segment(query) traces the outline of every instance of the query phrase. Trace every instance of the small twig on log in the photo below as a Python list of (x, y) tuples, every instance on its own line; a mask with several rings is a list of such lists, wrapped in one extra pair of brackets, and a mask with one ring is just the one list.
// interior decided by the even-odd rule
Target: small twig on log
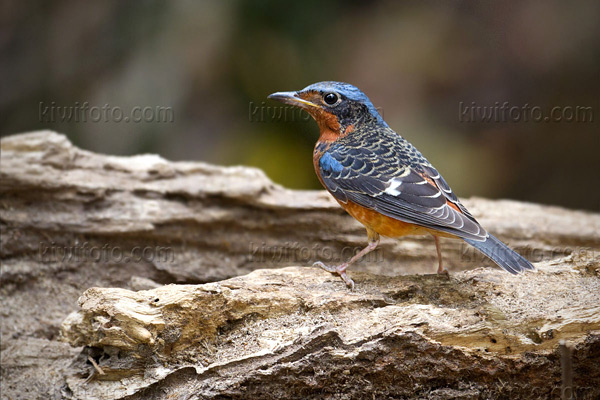
[(93, 366), (98, 373), (98, 374), (103, 375), (105, 375), (105, 373), (103, 370), (91, 356), (88, 356), (87, 358), (88, 360)]

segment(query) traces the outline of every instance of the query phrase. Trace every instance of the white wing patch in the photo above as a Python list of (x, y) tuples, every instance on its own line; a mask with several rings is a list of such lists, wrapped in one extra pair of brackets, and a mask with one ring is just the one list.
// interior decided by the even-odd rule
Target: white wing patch
[(399, 188), (402, 184), (403, 183), (401, 179), (407, 176), (411, 173), (411, 169), (409, 168), (405, 168), (405, 170), (400, 175), (395, 177), (391, 179), (387, 182), (388, 185), (385, 191), (383, 192), (392, 196), (398, 196), (402, 193), (399, 189)]
[(400, 179), (394, 178), (389, 181), (389, 185), (384, 192), (388, 194), (393, 196), (397, 196), (401, 194), (401, 192), (399, 189), (400, 185), (401, 187), (402, 182)]

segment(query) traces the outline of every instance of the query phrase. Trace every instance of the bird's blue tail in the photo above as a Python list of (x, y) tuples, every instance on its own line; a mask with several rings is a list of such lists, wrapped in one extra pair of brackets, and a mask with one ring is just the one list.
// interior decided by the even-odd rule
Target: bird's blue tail
[(522, 256), (511, 249), (502, 242), (490, 234), (485, 241), (479, 241), (468, 239), (463, 239), (468, 243), (474, 247), (495, 262), (499, 266), (512, 274), (517, 274), (527, 270), (534, 270), (534, 266)]

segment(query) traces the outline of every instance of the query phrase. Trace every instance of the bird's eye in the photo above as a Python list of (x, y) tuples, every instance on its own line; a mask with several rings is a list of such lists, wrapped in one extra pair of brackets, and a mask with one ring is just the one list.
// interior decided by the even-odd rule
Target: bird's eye
[(329, 92), (331, 93), (328, 93), (324, 94), (323, 99), (326, 104), (331, 105), (335, 105), (339, 100), (340, 99), (338, 95), (335, 93)]

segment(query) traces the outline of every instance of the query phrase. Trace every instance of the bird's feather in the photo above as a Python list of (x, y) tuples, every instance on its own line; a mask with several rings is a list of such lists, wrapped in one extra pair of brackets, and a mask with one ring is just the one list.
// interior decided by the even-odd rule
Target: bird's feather
[(488, 234), (459, 201), (443, 178), (427, 160), (409, 143), (389, 129), (388, 135), (378, 134), (378, 140), (374, 140), (367, 135), (339, 140), (328, 147), (319, 160), (319, 173), (324, 184), (334, 197), (344, 203), (350, 201), (395, 219), (452, 234), (465, 239), (484, 241)]

